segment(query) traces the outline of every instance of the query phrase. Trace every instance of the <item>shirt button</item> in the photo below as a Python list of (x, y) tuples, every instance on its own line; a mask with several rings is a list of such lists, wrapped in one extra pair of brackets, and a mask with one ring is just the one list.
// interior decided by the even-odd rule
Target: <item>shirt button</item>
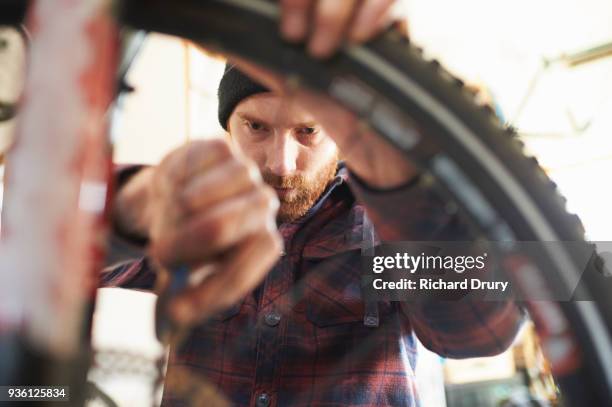
[(270, 404), (270, 396), (266, 393), (262, 393), (258, 395), (256, 399), (256, 406), (259, 407), (268, 407)]
[(265, 315), (264, 320), (267, 326), (274, 327), (278, 325), (281, 319), (281, 315), (277, 312), (273, 311)]

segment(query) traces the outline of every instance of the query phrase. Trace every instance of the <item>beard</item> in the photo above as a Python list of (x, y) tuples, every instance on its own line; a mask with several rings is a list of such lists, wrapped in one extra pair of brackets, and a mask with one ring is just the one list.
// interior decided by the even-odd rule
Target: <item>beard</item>
[(277, 222), (281, 223), (294, 221), (303, 216), (312, 207), (323, 192), (331, 180), (334, 179), (337, 169), (337, 158), (335, 157), (312, 177), (307, 177), (303, 175), (280, 176), (267, 172), (262, 173), (262, 177), (267, 184), (278, 189), (285, 189), (286, 191), (277, 192), (279, 197), (280, 205), (277, 216)]

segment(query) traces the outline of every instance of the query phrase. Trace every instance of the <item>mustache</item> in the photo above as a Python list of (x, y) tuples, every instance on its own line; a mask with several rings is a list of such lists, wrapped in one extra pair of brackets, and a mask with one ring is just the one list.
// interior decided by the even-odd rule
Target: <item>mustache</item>
[(299, 175), (281, 176), (268, 172), (262, 172), (262, 177), (265, 182), (269, 185), (273, 187), (280, 188), (299, 188), (307, 185), (307, 180), (303, 175)]

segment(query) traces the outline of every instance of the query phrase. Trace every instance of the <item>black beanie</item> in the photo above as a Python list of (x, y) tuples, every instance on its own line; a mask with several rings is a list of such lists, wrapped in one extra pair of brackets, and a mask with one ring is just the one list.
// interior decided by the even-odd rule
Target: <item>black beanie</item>
[(269, 91), (267, 88), (251, 79), (233, 65), (226, 64), (224, 74), (220, 82), (218, 90), (218, 118), (222, 127), (227, 131), (227, 122), (235, 107), (244, 99), (255, 94)]

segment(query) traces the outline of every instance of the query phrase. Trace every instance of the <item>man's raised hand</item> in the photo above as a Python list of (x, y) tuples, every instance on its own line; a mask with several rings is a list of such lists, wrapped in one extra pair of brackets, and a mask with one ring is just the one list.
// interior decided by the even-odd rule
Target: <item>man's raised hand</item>
[[(233, 304), (255, 287), (279, 258), (282, 242), (276, 227), (276, 213), (279, 206), (275, 191), (264, 183), (256, 166), (222, 139), (191, 141), (167, 155), (158, 166), (147, 170), (128, 183), (124, 190), (141, 189), (139, 205), (141, 230), (147, 233), (150, 241), (149, 249), (152, 259), (169, 271), (178, 266), (187, 267), (195, 273), (205, 268), (208, 274), (176, 296), (168, 305), (172, 318), (182, 324), (195, 323), (214, 312)], [(162, 293), (168, 284), (171, 273), (161, 272), (158, 276)], [(133, 212), (137, 209), (123, 207), (123, 212)], [(129, 206), (128, 198), (119, 203)]]
[(375, 36), (391, 22), (390, 10), (396, 0), (280, 0), (281, 8), (281, 33), (287, 40), (295, 42), (307, 41), (309, 51), (313, 56), (323, 58), (330, 56), (337, 50), (344, 41), (355, 42), (364, 42)]

